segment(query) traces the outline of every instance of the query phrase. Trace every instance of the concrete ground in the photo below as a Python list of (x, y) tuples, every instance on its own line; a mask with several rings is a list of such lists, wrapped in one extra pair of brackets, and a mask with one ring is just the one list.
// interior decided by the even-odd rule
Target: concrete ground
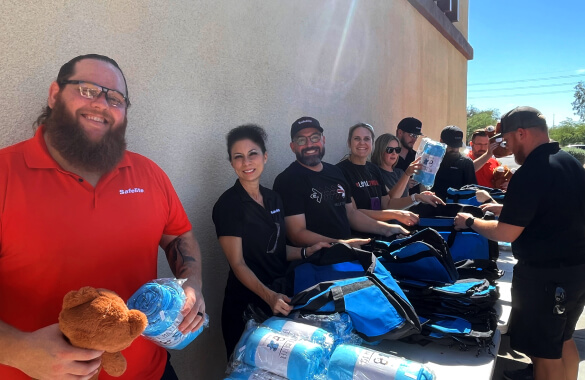
[[(502, 338), (492, 380), (499, 380), (503, 379), (503, 371), (524, 368), (530, 361), (526, 356), (511, 349), (509, 345), (509, 337), (505, 334)], [(574, 339), (577, 345), (581, 359), (578, 380), (585, 380), (585, 313), (583, 313), (577, 325), (576, 330), (574, 335)]]

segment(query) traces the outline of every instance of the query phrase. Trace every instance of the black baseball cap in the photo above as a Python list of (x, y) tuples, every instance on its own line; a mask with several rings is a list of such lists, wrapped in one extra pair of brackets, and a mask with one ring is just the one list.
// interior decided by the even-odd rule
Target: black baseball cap
[(506, 113), (501, 119), (501, 134), (502, 134), (514, 131), (520, 128), (543, 127), (547, 127), (546, 118), (540, 111), (532, 107), (526, 106), (519, 106)]
[(296, 134), (303, 129), (308, 128), (314, 128), (318, 130), (323, 134), (323, 129), (320, 125), (319, 121), (311, 117), (304, 116), (298, 119), (292, 123), (291, 128), (291, 139), (293, 139)]
[(459, 148), (463, 146), (463, 132), (458, 126), (450, 125), (452, 126), (447, 126), (443, 129), (441, 133), (440, 138), (447, 146), (454, 148)]
[(418, 135), (422, 135), (422, 122), (419, 120), (413, 117), (406, 117), (399, 122), (397, 126), (397, 129), (399, 129), (405, 132), (414, 134)]

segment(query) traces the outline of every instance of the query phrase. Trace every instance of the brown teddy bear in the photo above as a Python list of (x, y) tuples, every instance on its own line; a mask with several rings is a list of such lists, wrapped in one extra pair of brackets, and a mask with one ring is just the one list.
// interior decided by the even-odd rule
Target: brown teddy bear
[[(498, 121), (496, 127), (492, 126), (487, 126), (485, 129), (487, 135), (490, 139), (490, 143), (497, 142), (501, 144), (498, 147), (494, 149), (493, 154), (496, 158), (506, 157), (512, 154), (512, 151), (504, 145), (502, 146), (503, 139), (501, 136), (501, 122)], [(493, 137), (498, 134), (498, 137)]]
[(507, 184), (510, 180), (514, 173), (505, 165), (500, 165), (493, 170), (493, 175), (492, 182), (493, 188), (507, 190)]
[[(120, 351), (126, 348), (143, 332), (147, 325), (147, 318), (143, 313), (137, 310), (129, 310), (123, 300), (114, 292), (104, 289), (97, 289), (90, 287), (84, 287), (77, 291), (72, 291), (65, 295), (62, 310), (59, 316), (59, 323), (60, 329), (72, 345), (78, 347), (105, 351), (102, 356), (101, 367), (110, 375), (116, 377), (120, 376), (125, 372), (127, 363)], [(90, 379), (97, 379), (100, 371)]]

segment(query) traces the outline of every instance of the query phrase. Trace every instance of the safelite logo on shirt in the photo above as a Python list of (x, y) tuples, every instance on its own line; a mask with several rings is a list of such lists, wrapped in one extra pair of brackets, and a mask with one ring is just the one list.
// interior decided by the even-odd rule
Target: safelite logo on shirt
[(134, 187), (136, 188), (130, 188), (125, 190), (121, 189), (119, 190), (119, 194), (122, 195), (138, 193), (144, 193), (144, 189), (138, 188)]

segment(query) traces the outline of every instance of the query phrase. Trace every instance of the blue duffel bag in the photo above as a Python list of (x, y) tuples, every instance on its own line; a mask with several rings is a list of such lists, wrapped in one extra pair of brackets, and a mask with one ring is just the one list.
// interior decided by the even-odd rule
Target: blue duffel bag
[(467, 205), (478, 206), (483, 203), (477, 200), (476, 193), (477, 190), (483, 190), (487, 192), (497, 203), (502, 203), (505, 196), (505, 193), (501, 190), (478, 185), (466, 185), (458, 189), (452, 188), (448, 188), (446, 197), (445, 202), (448, 203), (464, 204)]
[(417, 204), (406, 209), (419, 215), (419, 225), (410, 227), (411, 230), (423, 229), (430, 227), (437, 231), (447, 243), (454, 262), (467, 259), (496, 260), (499, 256), (499, 250), (498, 243), (488, 239), (475, 232), (471, 229), (456, 231), (453, 225), (454, 219), (457, 213), (468, 213), (477, 218), (488, 220), (492, 220), (496, 217), (491, 213), (484, 214), (482, 210), (476, 206), (451, 203), (444, 206), (440, 205), (436, 207), (426, 204)]
[(295, 294), (291, 302), (296, 310), (311, 313), (347, 313), (351, 318), (356, 333), (365, 340), (371, 342), (383, 339), (398, 339), (420, 331), (421, 327), (418, 317), (409, 301), (389, 272), (384, 268), (373, 253), (354, 248), (344, 244), (336, 244), (330, 248), (322, 250), (299, 264), (291, 271), (295, 288), (309, 287)]
[(458, 278), (458, 273), (456, 269), (447, 244), (437, 231), (430, 228), (426, 228), (407, 237), (389, 242), (378, 240), (374, 242), (375, 246), (374, 253), (380, 257), (380, 261), (389, 271), (394, 277), (403, 279), (405, 278), (430, 282), (447, 283), (454, 283)]

